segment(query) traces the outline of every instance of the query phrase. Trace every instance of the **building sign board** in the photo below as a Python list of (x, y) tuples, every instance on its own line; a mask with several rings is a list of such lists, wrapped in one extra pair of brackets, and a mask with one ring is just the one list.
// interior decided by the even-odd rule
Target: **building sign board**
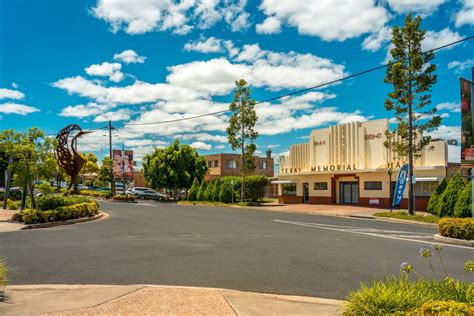
[(407, 180), (408, 172), (408, 164), (404, 164), (400, 170), (399, 169), (398, 177), (395, 189), (394, 194), (392, 205), (393, 206), (399, 206), (402, 200)]

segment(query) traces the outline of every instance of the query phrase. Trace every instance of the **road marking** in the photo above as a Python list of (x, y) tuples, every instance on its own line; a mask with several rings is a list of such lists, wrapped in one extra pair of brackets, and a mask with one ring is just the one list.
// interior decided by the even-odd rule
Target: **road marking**
[(156, 204), (144, 203), (136, 203), (137, 205), (150, 206), (156, 206)]
[[(391, 239), (421, 243), (426, 244), (440, 244), (444, 246), (468, 249), (472, 250), (472, 247), (463, 246), (434, 242), (434, 235), (426, 233), (408, 232), (403, 231), (403, 233), (420, 234), (415, 237), (412, 235), (400, 235), (396, 234), (390, 235), (385, 235), (377, 233), (371, 232), (371, 228), (368, 228), (364, 231), (362, 231), (363, 228), (359, 227), (335, 225), (323, 224), (307, 222), (289, 221), (274, 219), (273, 221), (281, 223), (302, 226), (322, 229), (326, 230), (337, 231), (355, 234), (377, 237)], [(428, 241), (413, 239), (411, 238), (430, 239), (433, 241)], [(390, 232), (399, 232), (401, 231), (396, 231), (384, 230)]]

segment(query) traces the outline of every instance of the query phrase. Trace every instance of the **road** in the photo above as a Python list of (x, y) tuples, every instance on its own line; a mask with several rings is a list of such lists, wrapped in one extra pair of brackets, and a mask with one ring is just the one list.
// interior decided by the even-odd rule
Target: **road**
[[(11, 270), (9, 277), (11, 284), (155, 284), (211, 287), (341, 299), (364, 282), (399, 272), (400, 262), (409, 262), (421, 273), (431, 278), (432, 274), (426, 261), (418, 255), (419, 247), (429, 247), (436, 228), (372, 220), (265, 211), (249, 209), (162, 204), (148, 201), (135, 204), (101, 202), (102, 210), (111, 215), (106, 220), (45, 229), (0, 233), (0, 256), (5, 258)], [(453, 276), (464, 278), (463, 267), (466, 260), (474, 260), (474, 250), (468, 248), (443, 246), (443, 258)], [(432, 257), (433, 263), (440, 276), (442, 270), (438, 258)]]

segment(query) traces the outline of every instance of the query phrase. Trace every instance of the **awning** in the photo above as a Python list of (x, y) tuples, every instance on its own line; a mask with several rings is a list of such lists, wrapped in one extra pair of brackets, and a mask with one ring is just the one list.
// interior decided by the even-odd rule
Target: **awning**
[(297, 183), (297, 181), (293, 180), (274, 180), (276, 181), (271, 181), (271, 184), (286, 184)]
[(438, 182), (442, 180), (444, 178), (442, 177), (415, 177), (415, 182)]

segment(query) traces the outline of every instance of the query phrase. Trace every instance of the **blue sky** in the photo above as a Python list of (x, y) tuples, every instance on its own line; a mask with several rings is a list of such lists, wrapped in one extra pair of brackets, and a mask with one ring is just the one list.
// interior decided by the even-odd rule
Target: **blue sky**
[[(116, 144), (135, 150), (137, 158), (151, 152), (155, 146), (163, 146), (176, 138), (197, 148), (201, 154), (231, 151), (225, 138), (226, 116), (222, 115), (163, 125), (125, 125), (129, 123), (141, 124), (208, 113), (228, 108), (234, 81), (242, 77), (250, 83), (253, 98), (258, 101), (332, 80), (379, 65), (387, 59), (391, 27), (402, 24), (407, 11), (424, 16), (423, 26), (428, 32), (423, 46), (428, 49), (474, 34), (474, 4), (472, 0), (448, 1), (438, 0), (336, 1), (287, 1), (271, 0), (245, 1), (189, 0), (178, 3), (168, 0), (113, 1), (102, 0), (0, 0), (0, 128), (22, 130), (36, 125), (52, 136), (67, 124), (77, 123), (86, 129), (95, 129), (105, 126), (109, 118), (117, 128)], [(290, 144), (303, 142), (312, 129), (343, 122), (391, 117), (382, 106), (390, 87), (383, 82), (384, 69), (342, 83), (257, 107), (260, 152), (270, 148), (276, 153), (286, 152)], [(436, 53), (438, 83), (434, 86), (432, 100), (443, 116), (442, 126), (432, 136), (459, 139), (459, 76), (470, 78), (470, 70), (474, 65), (474, 40)], [(95, 152), (102, 158), (108, 151), (106, 133), (96, 132), (83, 139), (80, 144), (82, 150)]]

